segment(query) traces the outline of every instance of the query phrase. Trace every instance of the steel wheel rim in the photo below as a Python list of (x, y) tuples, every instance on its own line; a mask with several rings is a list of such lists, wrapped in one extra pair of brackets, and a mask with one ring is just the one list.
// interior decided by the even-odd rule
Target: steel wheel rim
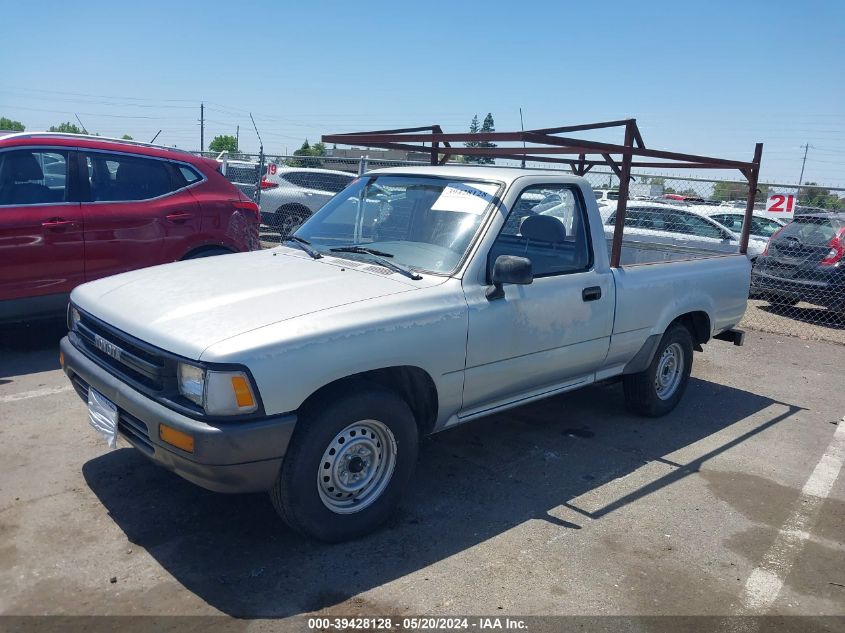
[(396, 465), (397, 445), (392, 431), (382, 422), (370, 419), (356, 422), (341, 430), (328, 445), (318, 466), (317, 485), (321, 501), (331, 511), (338, 514), (349, 514), (363, 510), (379, 498), (389, 483)]
[(662, 400), (666, 400), (672, 397), (677, 390), (682, 378), (684, 369), (684, 353), (683, 349), (679, 343), (671, 343), (663, 352), (658, 362), (655, 378), (655, 388), (657, 396)]
[(281, 230), (284, 235), (289, 235), (296, 231), (304, 222), (304, 218), (302, 215), (295, 212), (288, 212), (283, 215)]

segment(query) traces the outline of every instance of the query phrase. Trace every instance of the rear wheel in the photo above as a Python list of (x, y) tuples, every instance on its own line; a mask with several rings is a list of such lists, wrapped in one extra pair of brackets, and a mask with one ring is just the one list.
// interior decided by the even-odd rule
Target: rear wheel
[(650, 365), (644, 371), (623, 376), (623, 386), (626, 403), (629, 409), (638, 414), (650, 417), (661, 417), (673, 410), (682, 397), (687, 385), (692, 365), (693, 343), (692, 336), (687, 328), (679, 324), (674, 324), (665, 333), (660, 342)]
[(282, 206), (276, 212), (276, 227), (283, 239), (291, 235), (311, 216), (311, 212), (307, 209), (303, 207), (288, 207)]
[(373, 530), (386, 520), (398, 502), (415, 466), (418, 446), (418, 433), (414, 417), (406, 402), (394, 393), (377, 386), (336, 398), (302, 414), (276, 482), (270, 493), (272, 502), (279, 515), (293, 529), (319, 540), (337, 542), (363, 535)]

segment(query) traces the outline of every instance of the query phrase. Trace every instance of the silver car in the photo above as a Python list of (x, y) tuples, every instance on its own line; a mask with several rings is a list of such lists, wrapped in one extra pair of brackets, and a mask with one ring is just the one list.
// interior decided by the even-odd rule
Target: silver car
[[(683, 249), (706, 250), (733, 253), (738, 252), (739, 242), (739, 234), (732, 231), (715, 220), (688, 207), (651, 202), (628, 202), (625, 223), (625, 241), (670, 245)], [(605, 225), (606, 236), (612, 237), (616, 214), (616, 206), (606, 206), (599, 209)], [(766, 240), (750, 239), (748, 249), (748, 256), (752, 261), (763, 252)]]
[(261, 183), (260, 207), (262, 223), (280, 233), (283, 238), (291, 234), (315, 212), (338, 193), (345, 189), (357, 176), (347, 172), (330, 170), (279, 166), (271, 162)]
[[(695, 205), (691, 209), (716, 221), (730, 230), (738, 234), (741, 232), (744, 219), (744, 208), (720, 206), (703, 206)], [(751, 239), (767, 241), (772, 235), (786, 225), (786, 222), (767, 216), (761, 212), (755, 211), (752, 216), (750, 232)]]

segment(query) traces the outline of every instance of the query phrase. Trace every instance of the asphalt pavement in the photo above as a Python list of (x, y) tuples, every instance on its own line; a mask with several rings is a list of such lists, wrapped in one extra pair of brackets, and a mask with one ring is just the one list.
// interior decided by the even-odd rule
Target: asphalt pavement
[(695, 358), (692, 381), (680, 406), (666, 418), (650, 421), (625, 412), (620, 384), (594, 386), (449, 430), (423, 441), (415, 481), (393, 519), (376, 533), (348, 544), (324, 545), (290, 533), (276, 517), (265, 494), (229, 496), (204, 491), (159, 468), (125, 444), (111, 451), (87, 424), (86, 409), (59, 368), (56, 351), (63, 325), (59, 323), (0, 331), (0, 614), (25, 615), (177, 615), (222, 614), (240, 617), (285, 618), (309, 613), (356, 615), (727, 615), (760, 614), (845, 616), (845, 477), (841, 472), (845, 443), (845, 347), (751, 331), (743, 348), (713, 341)]

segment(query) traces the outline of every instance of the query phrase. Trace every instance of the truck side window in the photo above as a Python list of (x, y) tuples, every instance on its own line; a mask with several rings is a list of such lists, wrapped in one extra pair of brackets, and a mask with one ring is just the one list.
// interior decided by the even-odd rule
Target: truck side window
[(553, 184), (529, 186), (522, 191), (509, 214), (501, 231), (491, 249), (487, 265), (489, 278), (496, 258), (500, 255), (512, 255), (526, 257), (532, 261), (535, 278), (588, 270), (591, 265), (591, 253), (589, 245), (584, 206), (574, 188), (569, 185)]

